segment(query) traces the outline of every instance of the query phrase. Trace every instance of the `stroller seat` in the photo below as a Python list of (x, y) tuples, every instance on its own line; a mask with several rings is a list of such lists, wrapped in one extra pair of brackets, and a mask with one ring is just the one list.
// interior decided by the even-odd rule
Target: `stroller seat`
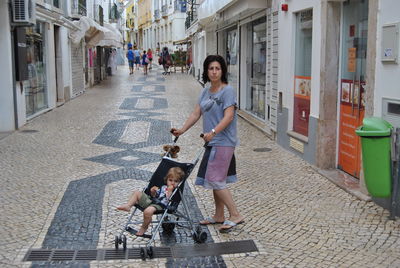
[[(184, 199), (184, 187), (187, 179), (197, 163), (198, 159), (191, 163), (181, 163), (165, 155), (156, 170), (153, 174), (147, 186), (143, 192), (150, 196), (150, 190), (154, 185), (160, 188), (165, 184), (164, 179), (170, 168), (175, 167), (181, 168), (185, 174), (180, 182), (171, 195), (167, 206), (163, 205), (164, 209), (155, 211), (154, 215), (160, 215), (159, 220), (150, 222), (156, 226), (151, 229), (151, 236), (147, 235), (150, 239), (147, 243), (145, 252), (148, 252), (149, 257), (151, 257), (152, 250), (150, 246), (154, 241), (156, 235), (161, 226), (163, 227), (163, 231), (171, 234), (176, 226), (190, 229), (192, 234), (193, 239), (197, 242), (202, 243), (206, 241), (207, 237), (207, 233), (202, 231), (200, 225), (195, 227)], [(143, 211), (145, 209), (137, 204), (136, 205), (120, 235), (115, 237), (115, 246), (118, 250), (119, 244), (123, 243), (123, 248), (126, 249), (126, 237), (123, 232), (133, 233), (134, 228), (130, 226), (140, 224), (142, 223), (138, 221), (131, 221), (137, 210)], [(183, 213), (177, 209), (182, 202)], [(173, 217), (177, 219), (172, 220)]]

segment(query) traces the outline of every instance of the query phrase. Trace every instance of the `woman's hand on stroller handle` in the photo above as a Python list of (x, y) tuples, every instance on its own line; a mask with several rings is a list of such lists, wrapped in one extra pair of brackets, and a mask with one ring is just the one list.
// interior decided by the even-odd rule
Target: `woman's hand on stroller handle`
[(206, 135), (203, 133), (200, 134), (201, 139), (202, 137), (205, 142), (204, 147), (208, 146), (209, 141), (206, 140)]
[(176, 143), (180, 135), (184, 133), (183, 132), (175, 128), (171, 128), (170, 131), (171, 134), (175, 136), (174, 143)]

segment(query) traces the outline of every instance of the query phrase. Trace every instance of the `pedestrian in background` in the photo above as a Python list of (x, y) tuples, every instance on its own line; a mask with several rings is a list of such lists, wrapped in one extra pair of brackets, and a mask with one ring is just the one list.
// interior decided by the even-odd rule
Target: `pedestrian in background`
[(149, 65), (148, 69), (150, 70), (152, 69), (152, 65), (153, 57), (152, 50), (149, 48), (147, 52), (147, 54), (149, 61)]
[(140, 54), (140, 50), (135, 46), (133, 51), (134, 55), (134, 60), (136, 69), (139, 70), (140, 62), (141, 55)]
[(142, 65), (144, 68), (143, 67), (144, 71), (144, 75), (147, 75), (147, 69), (149, 62), (148, 55), (147, 55), (145, 50), (144, 49), (142, 56)]
[(170, 55), (167, 47), (164, 47), (161, 55), (162, 59), (162, 63), (164, 71), (162, 74), (165, 75), (169, 73), (169, 68), (171, 64), (171, 57)]
[[(227, 68), (224, 58), (218, 55), (208, 55), (203, 64), (204, 71), (202, 75), (204, 83), (210, 82), (210, 86), (204, 88), (197, 103), (194, 108), (194, 110), (180, 129), (172, 128), (171, 131), (173, 135), (178, 137), (187, 131), (203, 116), (203, 138), (207, 145), (197, 176), (195, 183), (197, 185), (201, 185), (207, 189), (212, 189), (215, 207), (215, 214), (199, 223), (204, 225), (221, 223), (220, 232), (228, 232), (237, 225), (244, 222), (244, 217), (239, 213), (230, 191), (227, 187), (227, 183), (232, 183), (237, 181), (236, 172), (236, 166), (234, 154), (235, 147), (238, 145), (237, 130), (237, 108), (236, 95), (232, 86), (228, 85), (227, 76)], [(227, 207), (229, 214), (229, 218), (225, 219), (224, 208)]]
[(126, 55), (127, 57), (129, 66), (130, 74), (133, 74), (134, 64), (134, 54), (132, 50), (132, 46), (130, 46), (129, 48), (128, 46), (128, 51)]

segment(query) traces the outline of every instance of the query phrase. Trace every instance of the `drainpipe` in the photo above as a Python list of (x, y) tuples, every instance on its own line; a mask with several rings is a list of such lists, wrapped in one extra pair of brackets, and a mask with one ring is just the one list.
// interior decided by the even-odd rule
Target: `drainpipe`
[[(15, 27), (14, 26), (10, 26), (11, 28), (11, 43), (12, 71), (12, 82), (13, 88), (12, 86), (13, 94), (14, 120), (15, 130), (18, 130), (18, 115), (17, 102), (16, 83), (15, 64), (15, 56), (14, 31)], [(8, 2), (9, 12), (9, 16), (10, 24), (11, 25), (12, 16), (11, 1)], [(22, 81), (21, 83), (21, 89), (22, 87)]]

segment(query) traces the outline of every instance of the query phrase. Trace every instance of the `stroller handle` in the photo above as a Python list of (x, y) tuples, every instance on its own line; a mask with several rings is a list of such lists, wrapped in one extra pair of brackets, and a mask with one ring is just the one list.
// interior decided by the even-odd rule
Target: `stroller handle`
[[(174, 139), (173, 143), (176, 143), (179, 137), (180, 136), (176, 136)], [(173, 134), (173, 129), (172, 130), (171, 128), (170, 133)]]
[[(210, 142), (205, 142), (204, 147), (207, 147), (209, 143)], [(200, 136), (202, 139), (204, 137), (204, 133), (201, 133)]]

